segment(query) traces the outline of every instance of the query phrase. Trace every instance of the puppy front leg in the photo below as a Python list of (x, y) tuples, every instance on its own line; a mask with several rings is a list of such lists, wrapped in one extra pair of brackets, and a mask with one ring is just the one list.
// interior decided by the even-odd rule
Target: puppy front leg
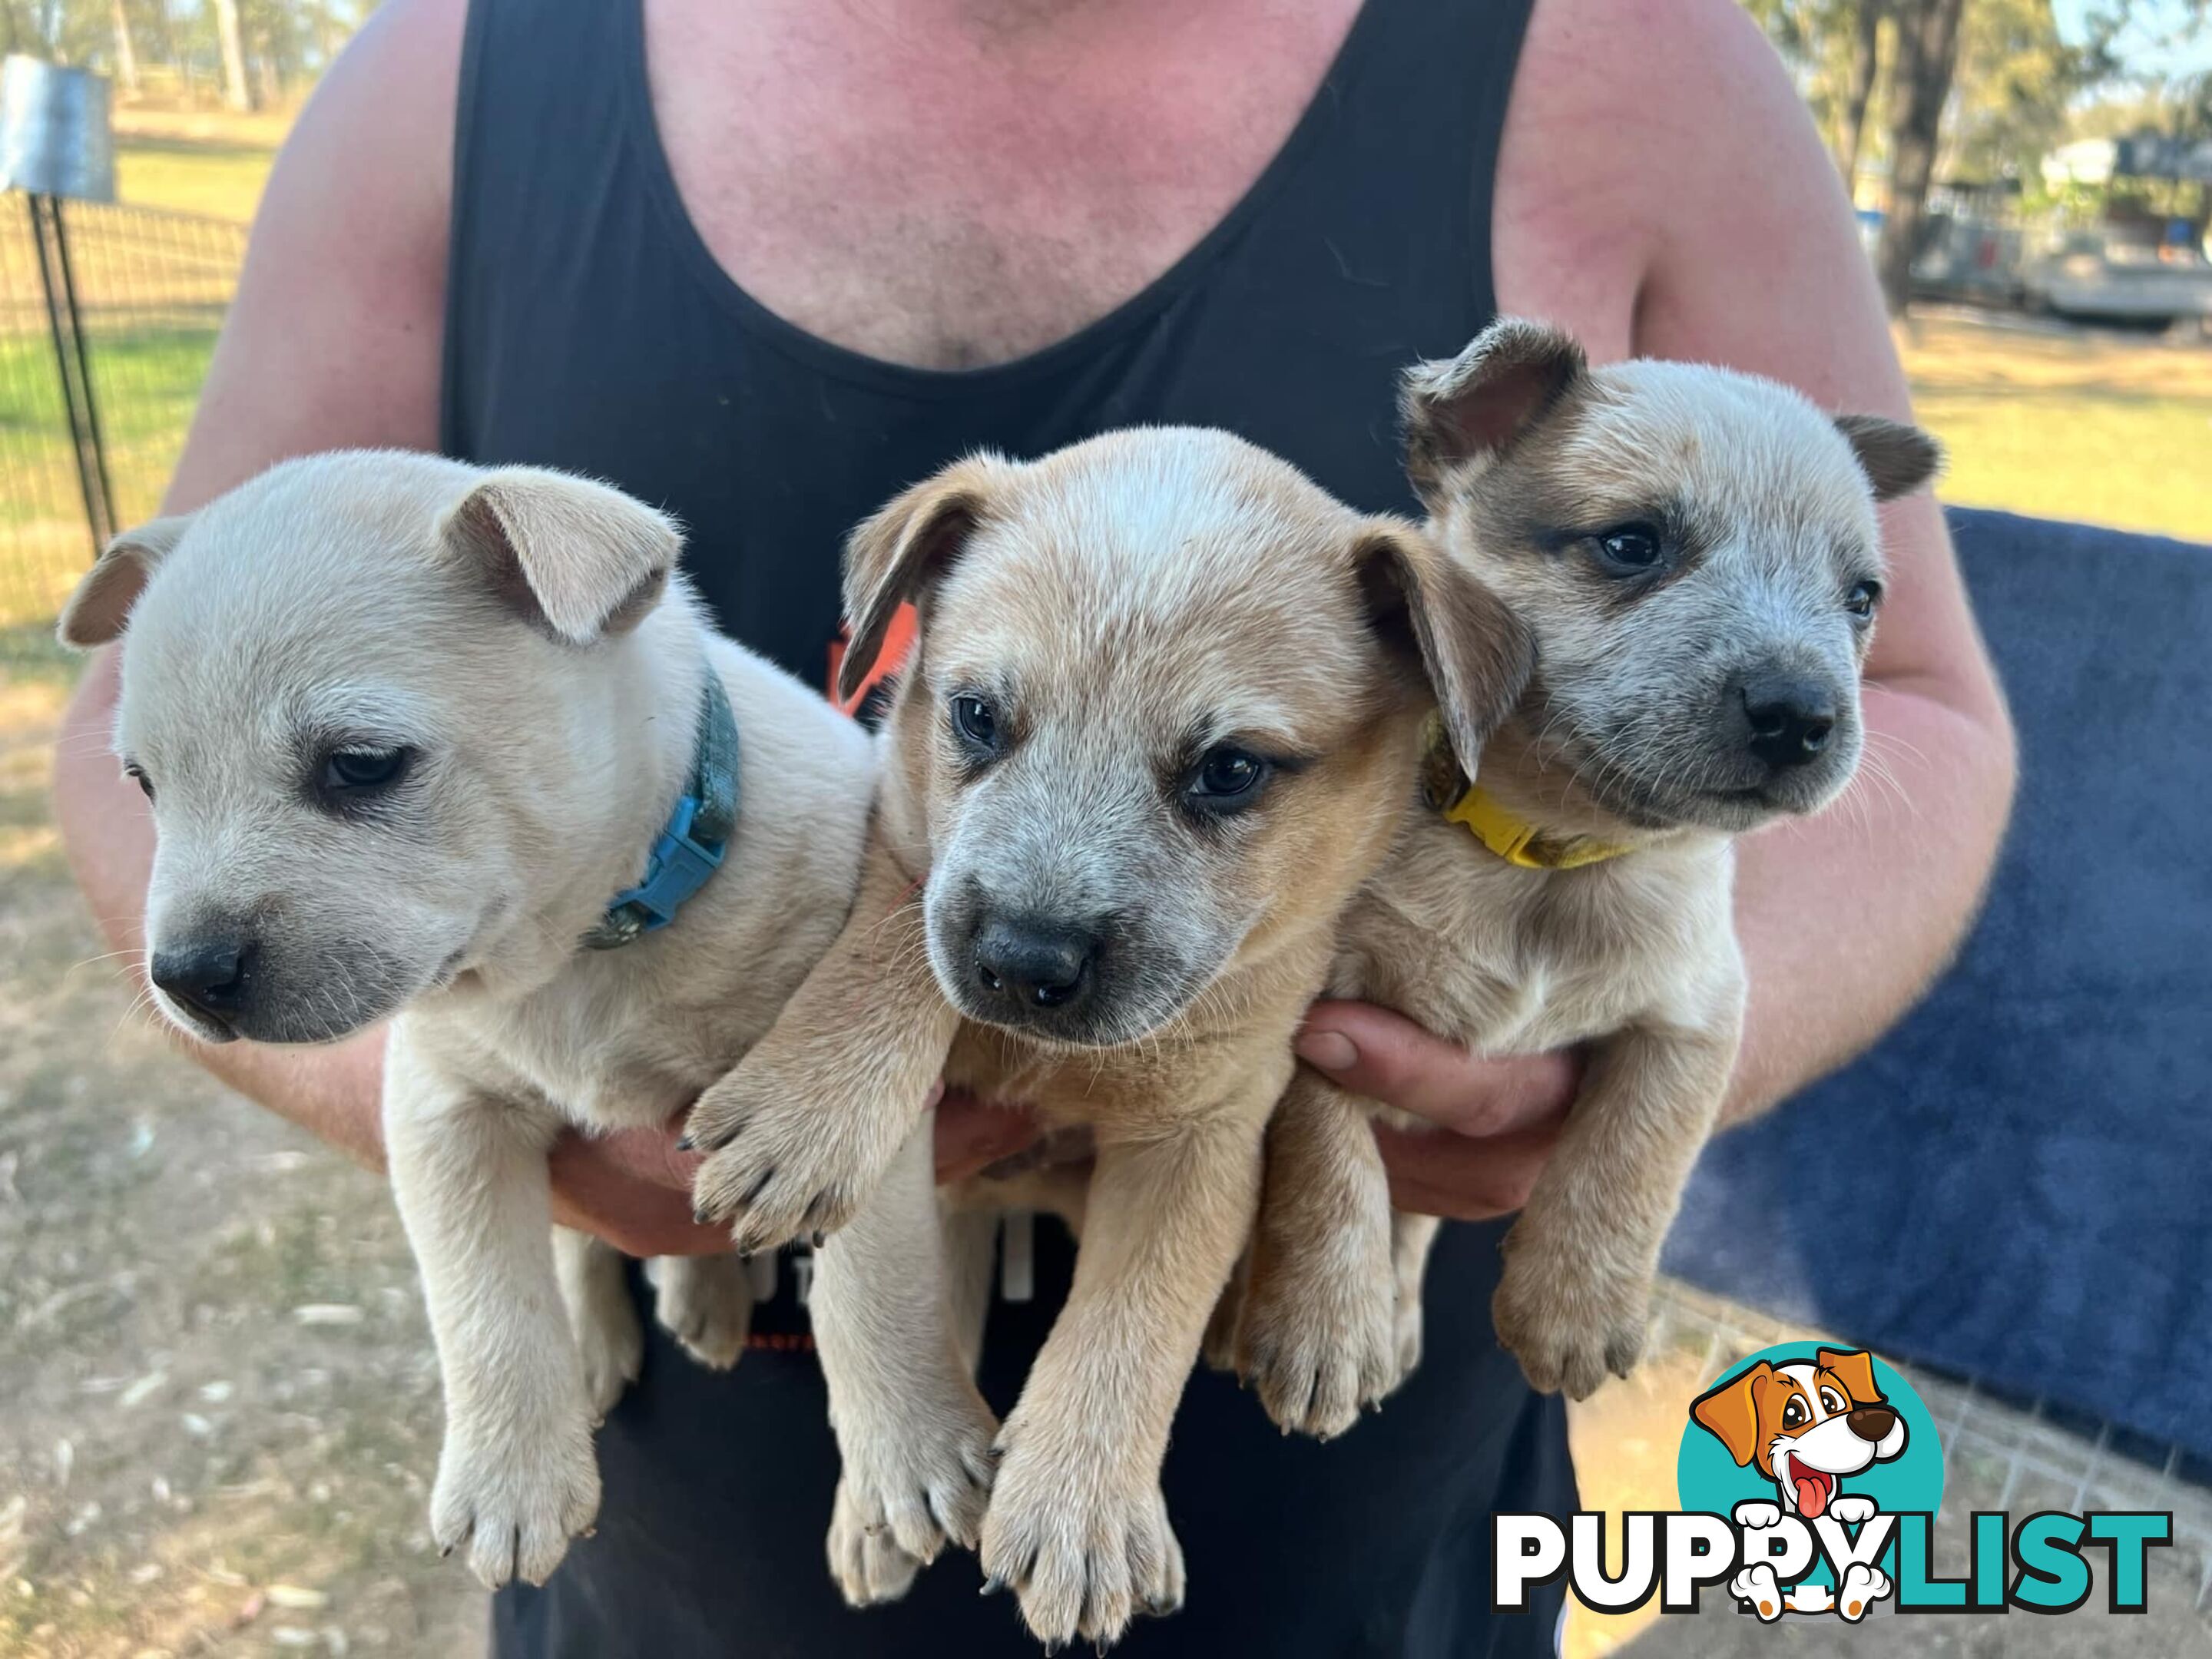
[(1236, 1348), (1240, 1374), (1252, 1384), (1273, 1420), (1284, 1430), (1331, 1438), (1356, 1424), (1361, 1407), (1378, 1404), (1401, 1381), (1392, 1213), (1387, 1179), (1364, 1104), (1310, 1067), (1298, 1066), (1267, 1127), (1264, 1180)]
[(687, 1139), (708, 1154), (694, 1181), (695, 1206), (702, 1221), (729, 1221), (737, 1250), (748, 1254), (842, 1227), (875, 1186), (903, 1143), (936, 1082), (959, 1022), (929, 971), (921, 892), (878, 841), (872, 845), (854, 910), (845, 927), (765, 1036), (735, 1068), (703, 1093), (686, 1122)]
[(565, 1314), (555, 1267), (546, 1154), (554, 1127), (550, 1117), (485, 1097), (443, 1077), (408, 1041), (404, 1023), (387, 1046), (384, 1123), (392, 1188), (422, 1279), (441, 1368), (447, 1423), (431, 1506), (431, 1534), (443, 1553), (465, 1546), (471, 1567), (489, 1588), (515, 1578), (542, 1583), (596, 1514), (600, 1494), (581, 1365)]
[(995, 1419), (976, 1389), (951, 1322), (933, 1167), (933, 1112), (925, 1112), (874, 1194), (848, 1224), (817, 1249), (809, 1305), (842, 1463), (828, 1547), (832, 1573), (850, 1605), (865, 1606), (896, 1599), (906, 1590), (918, 1565), (934, 1559), (948, 1540), (972, 1549), (978, 1539), (991, 1479)]
[(580, 1358), (588, 1410), (593, 1425), (605, 1421), (629, 1384), (637, 1381), (642, 1362), (643, 1331), (628, 1289), (625, 1257), (604, 1240), (569, 1228), (556, 1226), (552, 1237), (557, 1280)]
[(1713, 1126), (1735, 1059), (1737, 1036), (1732, 1023), (1723, 1032), (1631, 1028), (1598, 1044), (1556, 1150), (1503, 1245), (1506, 1265), (1493, 1301), (1493, 1322), (1500, 1342), (1516, 1355), (1533, 1388), (1584, 1398), (1610, 1373), (1626, 1377), (1641, 1357), (1658, 1257), (1689, 1173)]
[(1053, 1645), (1081, 1635), (1101, 1644), (1118, 1639), (1136, 1612), (1172, 1613), (1183, 1600), (1183, 1564), (1158, 1482), (1170, 1426), (1206, 1327), (1250, 1225), (1259, 1188), (1262, 1121), (1280, 1076), (1266, 1079), (1267, 1093), (1237, 1110), (1144, 1141), (1099, 1145), (1073, 1288), (1000, 1437), (1001, 1458), (982, 1534), (981, 1563), (994, 1584), (1013, 1586), (1031, 1633)]

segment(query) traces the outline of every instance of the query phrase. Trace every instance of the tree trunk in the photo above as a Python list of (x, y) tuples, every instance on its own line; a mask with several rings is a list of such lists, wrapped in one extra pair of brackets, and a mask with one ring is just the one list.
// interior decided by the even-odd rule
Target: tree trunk
[(1885, 0), (1857, 0), (1854, 21), (1853, 50), (1838, 160), (1848, 195), (1855, 196), (1856, 178), (1862, 151), (1866, 117), (1879, 67), (1879, 30), (1886, 9)]
[(134, 96), (139, 91), (139, 76), (137, 54), (124, 0), (110, 0), (115, 45), (116, 78), (122, 92)]
[(245, 112), (253, 108), (252, 94), (247, 75), (237, 0), (211, 0), (217, 31), (222, 73), (223, 97), (226, 106), (234, 111)]
[(281, 101), (282, 89), (280, 76), (269, 33), (265, 29), (257, 36), (255, 59), (258, 91), (258, 102), (261, 107), (273, 107)]
[(1886, 301), (1893, 315), (1904, 316), (1909, 304), (1911, 262), (1917, 251), (1943, 112), (1949, 95), (1957, 61), (1964, 0), (1896, 0), (1897, 46), (1889, 202), (1879, 252), (1878, 268)]

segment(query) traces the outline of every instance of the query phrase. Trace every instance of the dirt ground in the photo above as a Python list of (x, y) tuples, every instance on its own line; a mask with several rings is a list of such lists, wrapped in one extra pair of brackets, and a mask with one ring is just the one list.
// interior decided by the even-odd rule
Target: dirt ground
[(74, 665), (35, 634), (0, 634), (0, 1656), (91, 1659), (295, 1652), (464, 1655), (477, 1645), (482, 1597), (429, 1547), (422, 1517), (440, 1420), (428, 1336), (400, 1230), (379, 1181), (199, 1074), (139, 1019), (68, 878), (46, 806), (53, 733)]

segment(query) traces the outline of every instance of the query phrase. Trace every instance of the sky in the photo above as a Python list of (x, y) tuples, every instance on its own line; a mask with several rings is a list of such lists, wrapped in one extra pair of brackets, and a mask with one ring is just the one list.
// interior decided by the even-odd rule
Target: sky
[[(2135, 16), (2119, 40), (2120, 52), (2130, 70), (2140, 74), (2183, 75), (2212, 69), (2212, 17), (2192, 32), (2185, 27), (2189, 8), (2185, 0), (2136, 0)], [(2100, 0), (2053, 0), (2053, 9), (2062, 36), (2072, 41), (2082, 38), (2085, 18), (2100, 7)]]

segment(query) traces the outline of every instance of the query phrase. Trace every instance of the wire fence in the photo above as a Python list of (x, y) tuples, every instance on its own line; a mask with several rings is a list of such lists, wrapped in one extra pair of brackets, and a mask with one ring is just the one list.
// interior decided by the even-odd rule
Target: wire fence
[[(245, 228), (223, 221), (142, 208), (69, 203), (58, 210), (77, 296), (86, 373), (98, 415), (99, 454), (84, 458), (104, 467), (114, 522), (125, 526), (152, 514), (175, 462), (245, 252)], [(96, 550), (97, 532), (81, 485), (79, 447), (69, 417), (62, 376), (73, 349), (55, 331), (32, 198), (0, 196), (0, 629), (48, 623)]]

